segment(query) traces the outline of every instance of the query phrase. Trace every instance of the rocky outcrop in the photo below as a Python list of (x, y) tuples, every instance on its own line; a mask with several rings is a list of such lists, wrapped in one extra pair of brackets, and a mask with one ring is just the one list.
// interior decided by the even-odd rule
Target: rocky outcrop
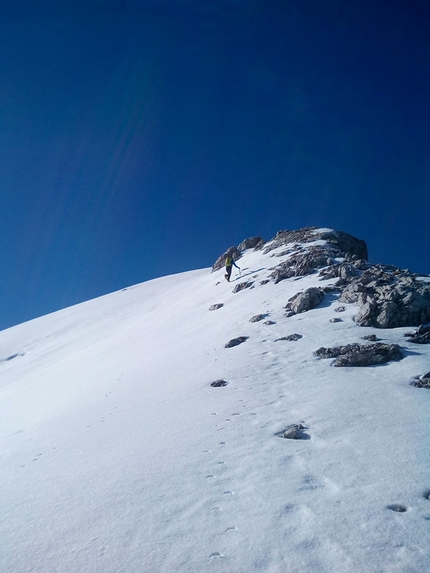
[(237, 248), (240, 251), (242, 251), (253, 248), (261, 248), (265, 243), (264, 239), (259, 236), (254, 236), (256, 237), (251, 237), (246, 239), (239, 244)]
[(234, 246), (232, 246), (223, 253), (215, 262), (212, 267), (212, 271), (210, 272), (214, 272), (224, 267), (225, 266), (225, 262), (227, 257), (232, 257), (236, 262), (241, 256), (241, 254), (238, 248)]
[(289, 317), (299, 313), (306, 312), (316, 307), (320, 304), (324, 297), (324, 293), (323, 289), (312, 287), (303, 292), (295, 295), (290, 299), (285, 307), (286, 311), (286, 316)]
[(283, 280), (293, 277), (305, 276), (313, 273), (318, 268), (327, 266), (329, 263), (330, 257), (335, 254), (330, 247), (321, 246), (311, 246), (301, 252), (299, 251), (295, 252), (285, 261), (276, 267), (274, 269), (270, 276), (276, 284)]
[[(263, 253), (267, 254), (280, 247), (286, 246), (286, 250), (276, 255), (283, 256), (291, 253), (292, 258), (287, 267), (294, 267), (296, 273), (290, 276), (300, 276), (313, 272), (315, 268), (320, 268), (334, 263), (335, 257), (342, 257), (348, 259), (367, 259), (367, 247), (365, 242), (341, 231), (311, 227), (292, 231), (279, 231), (274, 238), (267, 243), (259, 236), (251, 237), (243, 241), (236, 247), (231, 247), (216, 260), (212, 267), (212, 272), (219, 270), (223, 267), (228, 256), (232, 256), (237, 260), (240, 256), (242, 251), (252, 248), (257, 250), (265, 248)], [(305, 245), (316, 241), (326, 241), (326, 245)], [(287, 273), (285, 266), (282, 273)]]
[(359, 277), (353, 278), (343, 289), (340, 301), (348, 303), (356, 303), (360, 308), (354, 319), (360, 326), (372, 326), (378, 328), (391, 328), (407, 326), (417, 326), (430, 320), (430, 285), (416, 280), (415, 276), (406, 271), (401, 271), (393, 267), (388, 267), (381, 265), (374, 265), (362, 273)]
[(334, 252), (345, 255), (355, 256), (359, 259), (367, 259), (368, 255), (367, 246), (365, 242), (341, 231), (337, 231), (329, 229), (323, 229), (316, 227), (309, 227), (293, 231), (279, 231), (276, 235), (265, 247), (264, 253), (267, 253), (282, 246), (297, 244), (298, 247), (302, 243), (308, 243), (316, 241), (323, 240), (327, 242)]
[(209, 307), (209, 311), (214, 311), (219, 309), (223, 307), (224, 306), (223, 303), (217, 303), (215, 304), (214, 304)]
[(403, 359), (403, 354), (400, 348), (397, 344), (391, 344), (379, 343), (368, 345), (363, 345), (356, 343), (348, 345), (330, 348), (321, 347), (313, 354), (320, 358), (337, 358), (332, 366), (341, 367), (351, 366), (360, 367), (383, 364), (391, 361), (397, 361)]
[[(318, 271), (321, 280), (337, 279), (336, 284), (330, 284), (320, 291), (333, 293), (337, 290), (340, 294), (339, 303), (353, 303), (359, 307), (354, 319), (359, 326), (382, 328), (392, 328), (419, 325), (430, 321), (430, 281), (410, 272), (391, 265), (370, 264), (367, 260), (367, 247), (365, 242), (341, 231), (311, 227), (293, 231), (287, 230), (278, 232), (272, 240), (263, 245), (259, 237), (252, 237), (244, 241), (238, 247), (232, 247), (217, 260), (212, 269), (216, 270), (223, 267), (227, 256), (240, 256), (240, 249), (253, 248), (264, 249), (263, 253), (273, 258), (282, 257), (282, 262), (270, 268), (271, 273), (261, 284), (272, 281), (276, 284), (283, 280), (301, 277)], [(286, 308), (288, 317), (315, 307), (322, 301), (307, 306), (309, 294), (304, 293), (290, 300)], [(412, 342), (425, 344), (430, 342), (430, 335), (421, 335), (410, 338)], [(242, 283), (236, 286), (233, 292), (252, 287), (252, 283)]]
[(248, 249), (253, 248), (261, 248), (265, 243), (264, 239), (259, 236), (255, 236), (246, 239), (240, 243), (237, 247), (233, 246), (226, 250), (215, 262), (212, 267), (212, 273), (224, 267), (225, 265), (225, 261), (227, 257), (233, 257), (236, 262), (241, 256), (241, 252)]

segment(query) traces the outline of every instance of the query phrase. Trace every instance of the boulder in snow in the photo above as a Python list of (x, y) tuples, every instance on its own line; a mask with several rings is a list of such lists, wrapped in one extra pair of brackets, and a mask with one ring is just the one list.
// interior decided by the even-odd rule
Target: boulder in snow
[(268, 315), (262, 314), (257, 314), (250, 318), (249, 322), (254, 323), (254, 322), (258, 322), (264, 319)]
[(211, 387), (223, 387), (229, 384), (228, 383), (228, 382), (222, 379), (218, 379), (210, 384)]
[(225, 348), (229, 348), (234, 347), (241, 344), (245, 342), (249, 337), (245, 336), (241, 336), (230, 340), (229, 342), (225, 344)]
[(248, 288), (251, 288), (253, 284), (252, 280), (251, 282), (244, 282), (237, 284), (234, 288), (232, 292), (235, 293), (236, 293)]
[(356, 343), (344, 346), (329, 348), (320, 348), (314, 353), (317, 357), (324, 358), (337, 358), (333, 365), (337, 367), (346, 367), (348, 366), (363, 367), (382, 364), (392, 361), (397, 361), (403, 359), (403, 354), (400, 348), (397, 344), (391, 344), (379, 343), (368, 345), (363, 345)]
[(322, 301), (324, 297), (324, 291), (320, 288), (312, 287), (307, 289), (303, 292), (297, 294), (290, 298), (285, 308), (287, 311), (287, 316), (292, 316), (299, 313), (306, 312), (318, 306)]
[(301, 424), (289, 424), (285, 429), (275, 435), (279, 437), (286, 439), (302, 439), (307, 436), (302, 432), (307, 428)]

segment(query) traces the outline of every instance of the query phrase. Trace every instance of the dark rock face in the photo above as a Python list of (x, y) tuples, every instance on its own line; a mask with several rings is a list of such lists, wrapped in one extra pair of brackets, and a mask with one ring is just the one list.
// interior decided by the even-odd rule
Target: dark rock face
[(217, 303), (212, 305), (211, 305), (209, 309), (209, 311), (212, 311), (217, 310), (223, 307), (224, 306), (223, 303)]
[(225, 344), (225, 348), (229, 348), (237, 346), (245, 342), (250, 337), (244, 336), (240, 336), (240, 337), (232, 339), (227, 343)]
[(235, 286), (232, 292), (235, 293), (236, 293), (248, 288), (251, 288), (253, 284), (253, 282), (242, 282), (244, 283), (240, 283)]
[(251, 237), (246, 239), (239, 244), (237, 248), (240, 251), (242, 251), (253, 248), (253, 249), (257, 248), (261, 248), (265, 243), (264, 239), (263, 239), (259, 236), (254, 236), (256, 237)]
[(304, 312), (308, 311), (318, 306), (322, 301), (324, 297), (324, 293), (323, 289), (313, 287), (306, 289), (303, 293), (299, 293), (290, 298), (285, 308), (287, 312), (286, 315), (287, 317)]
[(378, 343), (369, 345), (361, 345), (357, 343), (331, 348), (320, 348), (314, 354), (320, 358), (338, 358), (332, 365), (339, 367), (351, 366), (362, 367), (383, 364), (390, 361), (397, 361), (403, 359), (403, 354), (399, 346), (395, 344)]
[(373, 335), (366, 335), (362, 337), (363, 340), (372, 341), (372, 342), (376, 342), (380, 340), (375, 334), (371, 334)]
[(219, 257), (218, 258), (215, 262), (212, 267), (212, 271), (210, 272), (214, 272), (224, 267), (225, 266), (225, 262), (227, 257), (232, 257), (236, 262), (241, 256), (241, 254), (237, 247), (233, 246), (232, 246)]
[(332, 323), (334, 323), (343, 322), (341, 318), (331, 318), (330, 321)]
[(228, 382), (224, 380), (220, 379), (215, 381), (210, 384), (211, 387), (224, 387), (228, 385)]

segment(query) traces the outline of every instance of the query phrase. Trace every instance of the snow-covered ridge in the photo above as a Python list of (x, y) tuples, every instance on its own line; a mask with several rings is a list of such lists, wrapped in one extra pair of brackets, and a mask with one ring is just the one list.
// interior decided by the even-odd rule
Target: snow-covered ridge
[[(379, 266), (380, 275), (365, 283), (353, 282), (375, 270), (367, 261), (345, 252), (298, 276), (298, 262), (315, 261), (325, 245), (333, 255), (333, 244), (312, 230), (312, 241), (288, 241), (267, 252), (268, 244), (244, 250), (229, 285), (222, 270), (205, 269), (161, 278), (49, 315), (0, 333), (0, 374), (2, 493), (2, 541), (0, 559), (3, 571), (73, 573), (199, 572), (205, 570), (227, 573), (277, 572), (330, 573), (422, 572), (429, 570), (430, 462), (424, 454), (429, 435), (430, 392), (410, 385), (429, 370), (429, 345), (410, 342), (408, 326), (386, 329), (359, 326), (354, 320), (361, 307), (355, 302), (339, 301), (344, 291), (362, 283), (360, 295), (385, 292), (390, 283), (405, 287), (406, 273)], [(335, 358), (318, 358), (316, 351), (349, 345), (374, 346), (365, 336), (377, 336), (377, 343), (400, 347), (401, 359), (380, 366), (335, 368)], [(315, 308), (288, 314), (308, 293), (323, 295)], [(288, 268), (296, 273), (276, 282), (277, 273)]]

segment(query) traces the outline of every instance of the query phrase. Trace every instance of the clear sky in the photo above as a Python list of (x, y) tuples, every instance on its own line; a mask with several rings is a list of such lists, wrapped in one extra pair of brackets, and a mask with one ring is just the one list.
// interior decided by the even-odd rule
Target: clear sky
[(0, 329), (154, 277), (211, 265), (225, 249), (254, 234), (269, 239), (279, 230), (313, 225), (333, 227), (366, 240), (371, 260), (430, 274), (429, 244), (430, 170), (430, 4), (411, 0), (152, 0), (18, 1), (2, 6), (0, 25), (0, 246), (2, 267)]

